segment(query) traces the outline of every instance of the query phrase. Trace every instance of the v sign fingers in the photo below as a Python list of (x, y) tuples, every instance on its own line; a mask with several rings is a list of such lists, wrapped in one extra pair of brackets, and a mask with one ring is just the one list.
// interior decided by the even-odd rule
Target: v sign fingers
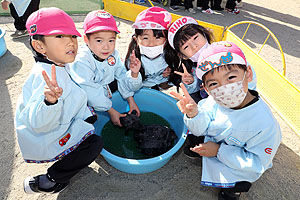
[(51, 79), (50, 79), (45, 71), (42, 72), (43, 77), (46, 83), (45, 90), (44, 88), (44, 93), (46, 100), (50, 102), (51, 103), (55, 103), (60, 96), (61, 96), (63, 92), (62, 88), (59, 87), (56, 78), (56, 72), (55, 65), (52, 65), (51, 68)]
[(191, 97), (183, 83), (180, 83), (180, 86), (183, 92), (184, 96), (183, 100), (186, 100), (184, 101), (182, 106), (184, 107), (185, 112), (189, 118), (191, 118), (195, 117), (198, 113), (198, 108), (196, 103)]
[(174, 71), (174, 73), (175, 73), (181, 76), (183, 78), (181, 79), (184, 84), (189, 85), (193, 83), (194, 81), (193, 75), (192, 75), (189, 73), (188, 72), (184, 64), (182, 62), (183, 72)]
[(129, 60), (130, 58), (130, 62), (129, 69), (130, 67), (132, 77), (137, 78), (138, 76), (139, 71), (141, 66), (141, 63), (139, 59), (137, 58), (136, 58), (134, 50), (133, 50), (131, 54)]

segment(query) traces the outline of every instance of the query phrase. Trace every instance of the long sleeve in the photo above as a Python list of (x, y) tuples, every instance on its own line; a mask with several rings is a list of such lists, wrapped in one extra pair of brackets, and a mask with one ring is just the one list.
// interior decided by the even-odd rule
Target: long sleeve
[(136, 91), (142, 87), (142, 78), (140, 72), (137, 78), (132, 78), (131, 75), (131, 70), (127, 71), (125, 66), (124, 63), (122, 63), (118, 55), (116, 53), (117, 59), (114, 73), (116, 78), (118, 82), (118, 89), (123, 98), (126, 99), (129, 97), (133, 96), (135, 91)]
[[(47, 106), (44, 102), (44, 95), (40, 95), (38, 94), (43, 94), (43, 89), (45, 84), (41, 81), (38, 88), (34, 91), (33, 95), (30, 97), (26, 90), (26, 88), (23, 89), (23, 96), (20, 96), (25, 99), (30, 98), (29, 100), (19, 114), (16, 120), (20, 121), (21, 122), (27, 126), (30, 126), (35, 133), (39, 133), (46, 132), (56, 129), (59, 126), (63, 103), (62, 99), (59, 99), (57, 103), (53, 105)], [(23, 101), (23, 99), (19, 99), (19, 101)]]
[[(102, 111), (106, 111), (110, 109), (112, 105), (112, 103), (110, 99), (105, 95), (105, 89), (103, 86), (102, 80), (104, 79), (104, 72), (100, 70), (99, 71), (93, 62), (94, 61), (89, 59), (89, 55), (79, 54), (78, 57), (74, 63), (70, 64), (70, 73), (74, 81), (87, 93), (88, 101), (88, 105), (92, 106), (95, 110)], [(107, 90), (109, 89), (108, 87)]]
[(229, 167), (235, 169), (252, 172), (258, 173), (262, 173), (269, 168), (272, 162), (273, 157), (274, 157), (280, 143), (281, 137), (277, 134), (280, 130), (278, 125), (274, 124), (274, 125), (262, 130), (262, 131), (252, 138), (242, 147), (237, 146), (229, 145), (222, 143), (219, 149), (217, 157), (220, 161)]

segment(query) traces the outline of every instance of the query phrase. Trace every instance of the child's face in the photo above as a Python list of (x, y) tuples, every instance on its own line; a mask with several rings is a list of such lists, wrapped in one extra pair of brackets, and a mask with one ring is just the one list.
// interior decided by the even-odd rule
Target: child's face
[(66, 35), (46, 35), (48, 36), (44, 36), (44, 42), (38, 41), (39, 45), (36, 50), (41, 53), (47, 56), (48, 59), (52, 61), (58, 65), (64, 65), (64, 64), (73, 62), (77, 53), (78, 48), (77, 37), (78, 36)]
[(105, 59), (109, 57), (114, 51), (115, 50), (116, 38), (116, 33), (113, 31), (97, 31), (99, 32), (92, 33), (88, 39), (87, 36), (84, 36), (84, 40), (85, 42), (94, 53), (101, 59)]
[(197, 33), (188, 40), (180, 47), (180, 52), (188, 59), (192, 57), (195, 54), (205, 45), (207, 41), (205, 37), (202, 34), (198, 33)]
[(137, 39), (137, 43), (140, 45), (148, 47), (152, 47), (162, 45), (165, 43), (166, 39), (165, 37), (155, 37), (152, 30), (148, 29), (146, 29), (143, 33), (142, 35), (138, 35)]
[[(209, 72), (203, 76), (205, 76), (205, 78), (204, 87), (207, 92), (210, 93), (210, 91), (221, 86), (240, 81), (244, 79), (243, 84), (244, 92), (248, 92), (248, 84), (252, 79), (253, 74), (250, 66), (247, 67), (247, 71), (246, 72), (242, 69), (236, 66), (233, 66), (230, 68), (223, 66), (216, 68), (215, 69), (213, 73)], [(245, 79), (244, 77), (245, 74)]]

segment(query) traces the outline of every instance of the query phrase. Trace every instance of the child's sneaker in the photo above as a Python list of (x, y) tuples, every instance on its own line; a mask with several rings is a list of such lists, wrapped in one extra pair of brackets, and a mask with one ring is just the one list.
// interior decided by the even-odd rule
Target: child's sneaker
[(196, 11), (192, 8), (190, 8), (186, 10), (188, 12), (194, 14), (196, 14)]
[(235, 14), (239, 14), (240, 12), (240, 11), (236, 6), (233, 10), (231, 9), (226, 8), (226, 11), (229, 13)]
[(209, 8), (205, 10), (202, 10), (202, 13), (210, 14), (214, 14), (214, 12), (215, 11), (211, 10), (211, 8)]
[(49, 179), (47, 175), (45, 174), (41, 175), (40, 175), (33, 177), (27, 177), (24, 181), (24, 189), (25, 193), (29, 194), (40, 193), (57, 193), (63, 191), (68, 185), (68, 183), (57, 183)]
[(221, 190), (219, 193), (218, 198), (218, 200), (239, 200), (239, 198), (241, 194), (241, 192), (231, 193), (227, 193)]
[(169, 8), (174, 11), (175, 11), (175, 12), (180, 10), (179, 6), (170, 6)]
[(10, 36), (13, 38), (18, 38), (26, 36), (29, 36), (28, 32), (26, 31), (28, 30), (16, 30), (15, 33), (11, 34)]
[(197, 9), (201, 11), (202, 9), (202, 7), (196, 7)]

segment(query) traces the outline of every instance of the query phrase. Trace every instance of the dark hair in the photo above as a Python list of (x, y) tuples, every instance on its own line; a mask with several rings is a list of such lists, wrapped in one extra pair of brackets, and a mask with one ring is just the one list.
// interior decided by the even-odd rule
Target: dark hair
[(30, 45), (35, 55), (36, 56), (40, 58), (44, 58), (45, 56), (35, 50), (32, 45), (32, 40), (38, 40), (44, 42), (45, 42), (45, 40), (44, 35), (37, 35), (39, 34), (31, 36), (30, 35), (29, 43), (30, 41)]
[(237, 67), (245, 71), (247, 71), (247, 67), (246, 65), (238, 64), (230, 64), (226, 65), (223, 65), (219, 67), (214, 68), (209, 71), (202, 76), (203, 85), (205, 85), (205, 79), (207, 78), (205, 78), (207, 74), (210, 74), (208, 73), (213, 74), (214, 72), (215, 71), (219, 71), (221, 67), (224, 68), (224, 67), (228, 69), (229, 70), (234, 67)]
[[(143, 29), (135, 29), (135, 34), (133, 35), (130, 43), (128, 49), (125, 59), (125, 65), (128, 71), (129, 69), (129, 65), (130, 61), (129, 58), (131, 54), (132, 51), (134, 50), (136, 58), (137, 57), (140, 61), (141, 59), (141, 55), (139, 47), (136, 40), (137, 40), (137, 37), (143, 34), (145, 30)], [(174, 71), (172, 59), (173, 60), (175, 56), (176, 58), (176, 53), (174, 49), (170, 46), (167, 40), (166, 41), (164, 48), (164, 55), (166, 63), (168, 64), (171, 69), (171, 73)], [(167, 34), (168, 34), (167, 30), (160, 30), (152, 29), (154, 37), (162, 37), (167, 39)], [(140, 72), (142, 76), (142, 80), (144, 80), (147, 78), (145, 74), (145, 70), (143, 66), (143, 63), (141, 63), (141, 65)], [(179, 63), (179, 58), (178, 61)]]
[(198, 33), (202, 34), (207, 40), (209, 44), (213, 42), (213, 36), (211, 32), (207, 29), (200, 25), (192, 24), (187, 24), (178, 30), (173, 39), (173, 42), (175, 50), (180, 53), (180, 47), (184, 44), (193, 36)]

